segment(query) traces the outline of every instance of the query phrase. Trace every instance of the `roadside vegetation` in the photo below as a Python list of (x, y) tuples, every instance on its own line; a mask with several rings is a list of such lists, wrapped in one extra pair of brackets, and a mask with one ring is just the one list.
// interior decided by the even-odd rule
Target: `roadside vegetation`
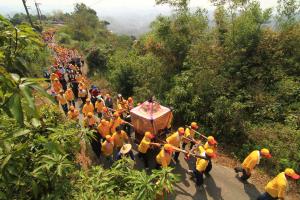
[[(99, 20), (95, 11), (83, 4), (76, 4), (73, 12), (69, 14), (57, 13), (47, 18), (62, 22), (63, 26), (56, 27), (56, 41), (66, 47), (80, 49), (89, 67), (89, 75), (92, 80), (98, 80), (99, 86), (108, 88), (126, 97), (133, 96), (138, 103), (154, 95), (158, 101), (174, 108), (175, 124), (188, 124), (192, 121), (200, 122), (203, 133), (215, 136), (221, 145), (241, 159), (252, 150), (263, 147), (270, 148), (273, 158), (263, 164), (265, 171), (273, 175), (289, 166), (300, 172), (300, 38), (299, 3), (294, 0), (279, 1), (278, 8), (263, 10), (257, 1), (240, 1), (232, 0), (224, 1), (212, 0), (217, 6), (213, 18), (209, 20), (207, 11), (200, 9), (191, 12), (186, 5), (187, 1), (168, 1), (160, 0), (156, 3), (168, 3), (175, 7), (172, 16), (159, 16), (151, 25), (151, 31), (138, 38), (111, 33), (107, 28), (108, 22)], [(75, 124), (65, 122), (61, 114), (55, 106), (35, 107), (37, 97), (44, 96), (53, 101), (40, 86), (42, 79), (27, 79), (23, 77), (42, 77), (42, 72), (52, 62), (50, 53), (41, 40), (41, 36), (26, 24), (21, 16), (16, 16), (9, 20), (0, 15), (0, 119), (1, 123), (0, 130), (0, 199), (22, 199), (30, 199), (58, 199), (67, 197), (71, 199), (97, 199), (101, 198), (113, 199), (117, 193), (121, 199), (152, 199), (160, 195), (162, 191), (172, 191), (172, 185), (179, 179), (168, 169), (148, 175), (142, 171), (133, 170), (132, 162), (125, 160), (120, 161), (107, 171), (97, 165), (83, 171), (75, 161), (76, 154), (80, 151), (79, 140), (87, 140), (88, 132), (77, 128)], [(120, 173), (127, 174), (124, 178)], [(125, 181), (131, 183), (126, 186)]]

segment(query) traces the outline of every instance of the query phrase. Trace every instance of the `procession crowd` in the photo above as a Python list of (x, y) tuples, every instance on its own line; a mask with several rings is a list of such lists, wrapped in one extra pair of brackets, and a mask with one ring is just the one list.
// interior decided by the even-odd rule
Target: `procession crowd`
[[(77, 51), (59, 46), (53, 42), (53, 36), (54, 32), (44, 32), (44, 39), (48, 44), (49, 48), (53, 51), (56, 59), (53, 65), (48, 71), (51, 84), (51, 93), (55, 98), (69, 120), (73, 120), (79, 123), (83, 121), (83, 126), (95, 132), (91, 138), (91, 145), (95, 154), (99, 159), (102, 155), (110, 164), (124, 157), (130, 157), (132, 160), (136, 160), (133, 150), (133, 128), (130, 122), (130, 110), (136, 106), (132, 97), (124, 98), (120, 93), (116, 98), (115, 102), (109, 93), (105, 94), (97, 87), (91, 84), (82, 72), (83, 63), (82, 58)], [(175, 131), (168, 134), (166, 138), (157, 138), (155, 134), (148, 131), (145, 132), (143, 138), (139, 143), (137, 148), (138, 154), (138, 158), (142, 160), (146, 169), (148, 169), (150, 159), (155, 160), (157, 169), (168, 167), (172, 162), (177, 165), (180, 153), (184, 153), (187, 163), (190, 156), (194, 157), (196, 161), (194, 168), (186, 171), (195, 178), (197, 186), (201, 186), (204, 181), (204, 176), (209, 174), (212, 169), (212, 159), (217, 157), (217, 140), (212, 136), (207, 137), (198, 132), (199, 126), (197, 122), (193, 122), (185, 127), (180, 127)], [(266, 192), (259, 196), (258, 200), (284, 199), (286, 191), (288, 188), (288, 180), (293, 179), (299, 179), (300, 177), (293, 169), (287, 168), (267, 184), (265, 188)], [(269, 159), (272, 157), (270, 151), (265, 148), (251, 152), (245, 159), (242, 164), (234, 169), (237, 174), (241, 173), (240, 179), (245, 182), (250, 178), (254, 168), (260, 163), (260, 159), (264, 158)], [(154, 158), (149, 155), (150, 149), (159, 149), (159, 153)]]

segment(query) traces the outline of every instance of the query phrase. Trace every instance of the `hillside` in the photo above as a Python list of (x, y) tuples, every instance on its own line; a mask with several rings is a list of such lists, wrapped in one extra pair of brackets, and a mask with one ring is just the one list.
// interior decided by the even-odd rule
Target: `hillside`
[[(209, 13), (202, 9), (189, 10), (185, 1), (157, 1), (158, 4), (167, 3), (174, 7), (174, 12), (169, 16), (159, 16), (152, 22), (149, 30), (137, 39), (131, 36), (116, 34), (110, 31), (107, 21), (98, 18), (96, 11), (84, 4), (75, 4), (73, 13), (61, 13), (47, 17), (43, 23), (32, 28), (25, 22), (26, 18), (14, 18), (10, 21), (0, 15), (0, 97), (1, 103), (0, 150), (1, 154), (0, 199), (85, 199), (158, 199), (163, 196), (167, 199), (229, 199), (233, 196), (243, 199), (255, 199), (263, 190), (268, 181), (287, 168), (293, 168), (296, 172), (300, 172), (300, 106), (300, 38), (299, 3), (291, 1), (280, 1), (276, 14), (270, 9), (263, 10), (257, 1), (213, 1), (219, 4), (213, 15), (213, 24), (209, 19)], [(170, 134), (194, 121), (199, 125), (198, 131), (206, 137), (213, 136), (218, 142), (218, 158), (212, 161), (214, 166), (210, 177), (205, 175), (203, 187), (197, 187), (186, 172), (195, 167), (195, 159), (184, 160), (185, 153), (180, 153), (179, 162), (171, 161), (170, 167), (155, 170), (156, 156), (166, 141), (155, 137), (161, 146), (149, 150), (150, 168), (145, 171), (138, 155), (139, 149), (133, 142), (135, 138), (133, 133), (128, 142), (132, 144), (135, 161), (125, 159), (115, 162), (111, 168), (107, 168), (107, 163), (102, 155), (98, 158), (93, 141), (100, 145), (98, 126), (104, 116), (104, 111), (91, 111), (96, 120), (92, 127), (83, 108), (87, 97), (92, 98), (94, 94), (89, 90), (94, 85), (100, 89), (100, 94), (106, 107), (110, 95), (113, 100), (108, 116), (123, 112), (116, 94), (122, 94), (129, 112), (129, 99), (134, 98), (134, 107), (150, 99), (171, 108), (174, 116)], [(272, 155), (272, 159), (261, 159), (248, 184), (240, 182), (234, 175), (233, 168), (251, 152), (263, 148), (269, 149)], [(70, 105), (65, 106), (58, 93), (67, 91), (63, 86), (71, 87), (74, 94), (83, 90), (90, 91), (83, 97), (75, 98), (74, 107), (80, 112), (75, 121), (69, 119), (68, 113), (71, 109)], [(287, 199), (297, 199), (299, 181), (290, 181), (290, 191)], [(109, 116), (107, 120), (110, 125), (109, 134), (116, 133), (112, 129), (116, 119)], [(200, 141), (204, 144), (207, 140), (196, 134), (192, 140)], [(59, 19), (63, 24), (53, 26), (48, 22)], [(33, 20), (35, 25), (39, 24), (37, 17)], [(55, 86), (55, 75), (60, 83)], [(128, 132), (128, 127), (122, 125), (123, 129)], [(42, 79), (43, 75), (51, 80)], [(76, 90), (73, 83), (78, 83)], [(43, 33), (37, 32), (43, 28)]]

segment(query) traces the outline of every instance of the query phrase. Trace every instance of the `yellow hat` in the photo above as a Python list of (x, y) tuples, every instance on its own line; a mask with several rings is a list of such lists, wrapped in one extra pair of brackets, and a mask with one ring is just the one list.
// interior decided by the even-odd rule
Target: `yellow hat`
[(115, 117), (119, 117), (119, 113), (118, 112), (114, 112), (113, 116)]
[(111, 142), (112, 141), (112, 137), (110, 135), (106, 135), (106, 137), (105, 137), (107, 141)]
[(208, 136), (207, 141), (208, 139), (208, 143), (211, 145), (213, 145), (217, 144), (217, 142), (214, 138), (213, 136)]
[(173, 151), (173, 146), (170, 144), (165, 144), (164, 147), (165, 150), (169, 151)]
[(104, 119), (102, 119), (101, 122), (101, 124), (105, 124), (106, 120)]
[(181, 134), (181, 135), (185, 133), (183, 132), (185, 132), (183, 127), (179, 127), (178, 130), (179, 134)]
[(70, 108), (69, 109), (73, 111), (75, 109), (74, 106), (70, 106)]
[(93, 115), (93, 113), (92, 112), (88, 112), (87, 116), (90, 117), (94, 116)]
[(87, 98), (86, 101), (89, 102), (90, 102), (90, 98)]
[(207, 149), (205, 153), (207, 153), (205, 154), (211, 158), (215, 158), (216, 156), (216, 155), (212, 149)]
[(149, 132), (145, 132), (145, 136), (148, 138), (153, 139), (154, 137), (154, 135)]
[(290, 168), (286, 168), (284, 172), (285, 174), (286, 175), (290, 177), (291, 177), (291, 178), (296, 180), (300, 178), (300, 174), (299, 176), (294, 170)]
[(198, 126), (196, 122), (192, 122), (191, 124), (191, 128), (196, 129), (198, 129)]
[(261, 155), (267, 158), (271, 158), (272, 157), (268, 149), (264, 148), (260, 150)]

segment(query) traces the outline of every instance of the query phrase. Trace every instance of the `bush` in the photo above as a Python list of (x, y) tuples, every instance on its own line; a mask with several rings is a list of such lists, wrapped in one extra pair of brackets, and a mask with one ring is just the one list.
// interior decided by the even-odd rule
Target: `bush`
[(89, 74), (102, 73), (102, 74), (106, 72), (107, 66), (107, 57), (105, 53), (104, 53), (102, 49), (101, 51), (99, 48), (92, 50), (88, 53), (86, 60), (89, 67)]

